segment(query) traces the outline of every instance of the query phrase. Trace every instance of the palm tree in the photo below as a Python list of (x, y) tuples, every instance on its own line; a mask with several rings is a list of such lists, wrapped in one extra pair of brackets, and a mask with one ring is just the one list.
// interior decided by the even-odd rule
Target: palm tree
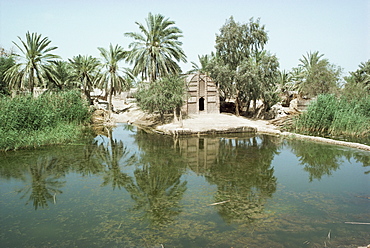
[(210, 63), (211, 61), (214, 56), (213, 52), (211, 55), (198, 55), (198, 59), (200, 64), (200, 66), (194, 62), (191, 62), (192, 66), (192, 70), (191, 70), (187, 73), (197, 73), (209, 75), (210, 73), (210, 67), (209, 69)]
[(17, 89), (22, 89), (28, 87), (29, 91), (32, 95), (35, 85), (39, 85), (43, 84), (42, 74), (45, 69), (45, 65), (55, 59), (60, 57), (48, 52), (50, 52), (58, 48), (49, 46), (51, 41), (46, 37), (42, 38), (41, 36), (36, 33), (32, 33), (26, 32), (26, 41), (24, 41), (18, 36), (19, 40), (21, 41), (21, 45), (16, 44), (18, 43), (13, 42), (17, 48), (21, 51), (22, 55), (14, 55), (22, 58), (24, 62), (18, 63), (13, 66), (6, 72), (5, 79), (9, 83), (10, 88)]
[(177, 74), (182, 71), (177, 63), (181, 61), (186, 62), (186, 56), (181, 48), (182, 43), (178, 39), (183, 36), (181, 35), (182, 31), (178, 28), (173, 26), (175, 22), (165, 18), (164, 16), (159, 14), (155, 15), (149, 13), (146, 22), (146, 27), (142, 24), (136, 22), (140, 30), (143, 34), (131, 32), (125, 34), (125, 36), (133, 38), (135, 41), (128, 46), (133, 49), (129, 53), (127, 60), (129, 63), (134, 64), (133, 73), (137, 75), (141, 74), (143, 80), (149, 80), (149, 82), (153, 82), (157, 79), (165, 76), (169, 74)]
[[(119, 68), (118, 63), (126, 58), (127, 54), (121, 46), (117, 45), (114, 47), (110, 43), (109, 51), (105, 49), (100, 47), (98, 48), (103, 58), (103, 65), (106, 70), (102, 76), (99, 81), (99, 86), (105, 89), (105, 91), (108, 95), (108, 110), (110, 115), (112, 109), (112, 94), (120, 93), (124, 90), (126, 90), (131, 86), (127, 84), (126, 78), (119, 75)], [(125, 72), (128, 74), (128, 71)]]
[(53, 61), (49, 66), (45, 68), (44, 76), (47, 81), (47, 89), (51, 89), (55, 88), (59, 90), (62, 90), (66, 88), (72, 88), (74, 83), (74, 78), (72, 72), (71, 64), (65, 61)]
[(324, 55), (324, 54), (319, 55), (319, 53), (320, 52), (317, 51), (313, 52), (307, 53), (307, 56), (303, 55), (303, 58), (298, 60), (302, 63), (299, 66), (304, 68), (305, 72), (308, 74), (311, 72), (314, 67), (318, 64), (320, 60)]
[(95, 58), (91, 56), (86, 56), (78, 55), (69, 60), (72, 66), (72, 72), (75, 79), (77, 81), (81, 84), (84, 93), (89, 103), (91, 104), (91, 100), (90, 93), (93, 89), (94, 83), (96, 80), (99, 73), (98, 69), (100, 65), (99, 61)]

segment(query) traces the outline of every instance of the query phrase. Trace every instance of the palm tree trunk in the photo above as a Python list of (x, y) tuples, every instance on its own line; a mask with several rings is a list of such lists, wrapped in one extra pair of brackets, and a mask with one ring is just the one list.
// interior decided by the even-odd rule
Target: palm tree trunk
[(29, 78), (29, 85), (28, 85), (31, 96), (33, 96), (34, 90), (34, 68), (32, 68), (30, 69)]

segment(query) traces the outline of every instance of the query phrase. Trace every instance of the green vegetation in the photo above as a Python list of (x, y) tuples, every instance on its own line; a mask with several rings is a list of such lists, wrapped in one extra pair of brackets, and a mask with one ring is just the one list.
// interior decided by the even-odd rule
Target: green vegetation
[[(236, 23), (232, 16), (220, 30), (220, 34), (216, 36), (216, 53), (210, 64), (211, 77), (218, 83), (223, 100), (230, 99), (235, 99), (236, 115), (239, 115), (242, 107), (246, 105), (248, 113), (250, 101), (262, 100), (264, 104), (264, 111), (268, 111), (278, 100), (278, 94), (277, 87), (279, 76), (278, 66), (278, 58), (263, 49), (269, 39), (265, 30), (265, 26), (260, 24), (260, 20), (251, 18), (249, 23), (244, 24)], [(255, 115), (257, 113), (256, 104), (254, 106)], [(201, 60), (202, 68), (203, 64)]]
[[(302, 132), (316, 132), (337, 135), (368, 135), (369, 129), (370, 61), (360, 64), (359, 69), (343, 79), (341, 78), (342, 68), (332, 64), (317, 51), (303, 55), (298, 66), (289, 71), (279, 71), (279, 62), (276, 56), (265, 50), (268, 39), (267, 31), (258, 19), (251, 18), (248, 23), (238, 23), (231, 16), (221, 28), (215, 39), (215, 51), (208, 55), (198, 56), (200, 65), (192, 63), (193, 69), (188, 73), (203, 73), (211, 76), (217, 83), (222, 100), (235, 102), (236, 115), (242, 114), (263, 117), (279, 100), (282, 95), (292, 95), (291, 91), (301, 96), (313, 98), (321, 94), (333, 94), (320, 96), (307, 112), (296, 120), (293, 129)], [(78, 55), (64, 61), (57, 55), (52, 52), (58, 48), (50, 45), (52, 41), (40, 34), (27, 32), (24, 41), (19, 37), (20, 44), (13, 42), (19, 50), (19, 54), (0, 49), (0, 95), (33, 94), (36, 87), (54, 92), (77, 89), (82, 91), (88, 103), (92, 103), (90, 93), (95, 89), (102, 89), (109, 103), (108, 113), (112, 112), (112, 95), (129, 90), (133, 79), (137, 81), (137, 102), (142, 109), (150, 113), (159, 113), (161, 117), (173, 111), (175, 121), (185, 98), (186, 91), (183, 79), (179, 76), (182, 72), (178, 62), (186, 62), (186, 56), (181, 46), (182, 31), (172, 21), (160, 14), (149, 13), (144, 24), (136, 22), (140, 32), (125, 32), (125, 36), (134, 39), (126, 51), (121, 45), (111, 46), (107, 49), (98, 47), (102, 57), (100, 60), (89, 55)], [(43, 142), (30, 139), (26, 142), (14, 144), (12, 142), (23, 135), (15, 134), (23, 132), (28, 136), (30, 126), (33, 132), (50, 132), (49, 128), (55, 128), (66, 120), (52, 119), (60, 114), (49, 112), (48, 107), (57, 106), (52, 104), (46, 108), (41, 107), (46, 96), (36, 99), (18, 97), (12, 100), (7, 98), (1, 100), (4, 106), (2, 114), (9, 123), (1, 127), (1, 135), (9, 134), (2, 142), (0, 149), (14, 149), (23, 146), (37, 146)], [(16, 126), (9, 128), (10, 123), (22, 123), (26, 117), (32, 119), (27, 128)], [(125, 62), (131, 64), (133, 70), (122, 68), (119, 64)], [(59, 94), (54, 94), (47, 97), (54, 98), (55, 102), (59, 101)], [(253, 101), (253, 113), (248, 112)], [(261, 101), (263, 106), (257, 107), (257, 101)], [(40, 138), (43, 134), (31, 134)], [(35, 110), (38, 105), (41, 114)], [(80, 111), (72, 108), (68, 111)], [(67, 128), (67, 123), (60, 128)], [(75, 95), (80, 100), (80, 94)], [(284, 104), (289, 104), (289, 99)], [(47, 139), (44, 143), (50, 143)]]
[(7, 70), (5, 74), (5, 79), (8, 83), (10, 89), (15, 89), (17, 90), (27, 88), (32, 95), (34, 91), (34, 87), (39, 86), (44, 84), (43, 75), (44, 71), (48, 64), (53, 60), (59, 58), (59, 56), (50, 53), (48, 53), (58, 48), (49, 46), (51, 42), (47, 37), (42, 38), (41, 34), (26, 32), (26, 42), (19, 37), (18, 37), (21, 42), (22, 46), (17, 44), (18, 43), (13, 42), (17, 47), (21, 51), (22, 55), (16, 55), (22, 59), (22, 61), (17, 63)]
[(304, 132), (324, 134), (337, 135), (362, 136), (370, 135), (370, 97), (350, 101), (344, 97), (340, 98), (335, 97), (333, 94), (327, 94), (323, 95), (319, 95), (317, 99), (309, 105), (308, 109), (296, 119), (293, 126), (293, 130), (300, 132)]
[(296, 90), (302, 95), (310, 97), (314, 97), (320, 94), (337, 93), (339, 92), (339, 87), (341, 71), (341, 68), (329, 63), (328, 59), (323, 59), (324, 54), (319, 54), (319, 51), (314, 51), (302, 56), (302, 58), (298, 61), (302, 62), (297, 66), (299, 67), (294, 68), (290, 74), (290, 90)]
[(146, 84), (142, 83), (139, 88), (136, 94), (136, 98), (139, 105), (143, 110), (150, 113), (157, 112), (161, 115), (161, 119), (163, 120), (163, 115), (171, 111), (174, 111), (174, 118), (176, 118), (176, 113), (183, 104), (185, 93), (185, 82), (183, 78), (178, 76), (169, 76), (159, 80), (157, 80), (150, 84)]
[(0, 98), (0, 103), (2, 107), (0, 109), (0, 150), (6, 150), (17, 149), (25, 147), (37, 147), (41, 145), (64, 143), (75, 139), (82, 130), (81, 124), (86, 123), (89, 119), (90, 114), (88, 107), (82, 99), (78, 91), (63, 92), (50, 94), (46, 93), (36, 98), (29, 96), (18, 96), (14, 98), (6, 97)]
[(105, 70), (101, 76), (98, 81), (98, 85), (103, 88), (108, 96), (108, 112), (111, 113), (112, 109), (112, 98), (113, 94), (120, 93), (124, 90), (129, 90), (130, 86), (127, 81), (125, 77), (119, 75), (119, 68), (118, 63), (126, 58), (127, 54), (121, 46), (117, 45), (114, 47), (110, 43), (109, 51), (103, 48), (98, 48), (104, 61), (103, 64)]
[(135, 41), (128, 46), (133, 49), (128, 54), (127, 61), (134, 65), (133, 72), (136, 75), (141, 75), (142, 79), (151, 82), (166, 76), (179, 74), (181, 70), (177, 62), (186, 62), (186, 56), (181, 47), (182, 43), (178, 39), (182, 37), (182, 31), (178, 28), (174, 26), (175, 22), (165, 18), (164, 16), (159, 14), (155, 15), (149, 13), (146, 22), (146, 27), (142, 24), (136, 22), (140, 30), (144, 34), (131, 32), (125, 34), (126, 36), (134, 39)]
[(353, 100), (361, 98), (368, 96), (370, 96), (370, 60), (366, 61), (368, 62), (362, 62), (359, 66), (359, 68), (355, 71), (350, 73), (350, 76), (343, 78), (347, 81), (343, 90), (343, 94), (348, 98)]

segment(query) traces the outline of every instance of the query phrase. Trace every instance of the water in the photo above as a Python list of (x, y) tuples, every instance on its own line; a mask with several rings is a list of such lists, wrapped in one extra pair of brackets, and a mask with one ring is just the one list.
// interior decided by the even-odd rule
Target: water
[(226, 136), (180, 138), (146, 133), (131, 126), (120, 125), (111, 132), (102, 133), (94, 139), (72, 145), (47, 147), (34, 151), (22, 151), (2, 153), (0, 158), (0, 247), (318, 247), (355, 247), (370, 244), (370, 225), (358, 223), (370, 223), (370, 152), (297, 140), (285, 140), (272, 136), (242, 134)]

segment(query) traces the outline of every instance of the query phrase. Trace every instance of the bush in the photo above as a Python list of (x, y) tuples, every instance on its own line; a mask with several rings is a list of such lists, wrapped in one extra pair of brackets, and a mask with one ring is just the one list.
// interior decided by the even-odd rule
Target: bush
[(33, 147), (45, 144), (60, 143), (64, 140), (70, 140), (71, 134), (76, 135), (76, 130), (79, 130), (78, 125), (88, 122), (90, 114), (88, 106), (82, 98), (78, 91), (67, 91), (69, 92), (50, 93), (46, 93), (36, 98), (29, 96), (18, 96), (14, 98), (6, 97), (0, 98), (0, 150), (5, 150), (33, 146)]
[(323, 134), (357, 136), (365, 136), (370, 135), (370, 97), (351, 101), (345, 98), (337, 98), (333, 95), (324, 94), (326, 95), (319, 95), (316, 101), (312, 102), (309, 106), (306, 112), (299, 116), (294, 122), (293, 126), (297, 132), (310, 132)]

